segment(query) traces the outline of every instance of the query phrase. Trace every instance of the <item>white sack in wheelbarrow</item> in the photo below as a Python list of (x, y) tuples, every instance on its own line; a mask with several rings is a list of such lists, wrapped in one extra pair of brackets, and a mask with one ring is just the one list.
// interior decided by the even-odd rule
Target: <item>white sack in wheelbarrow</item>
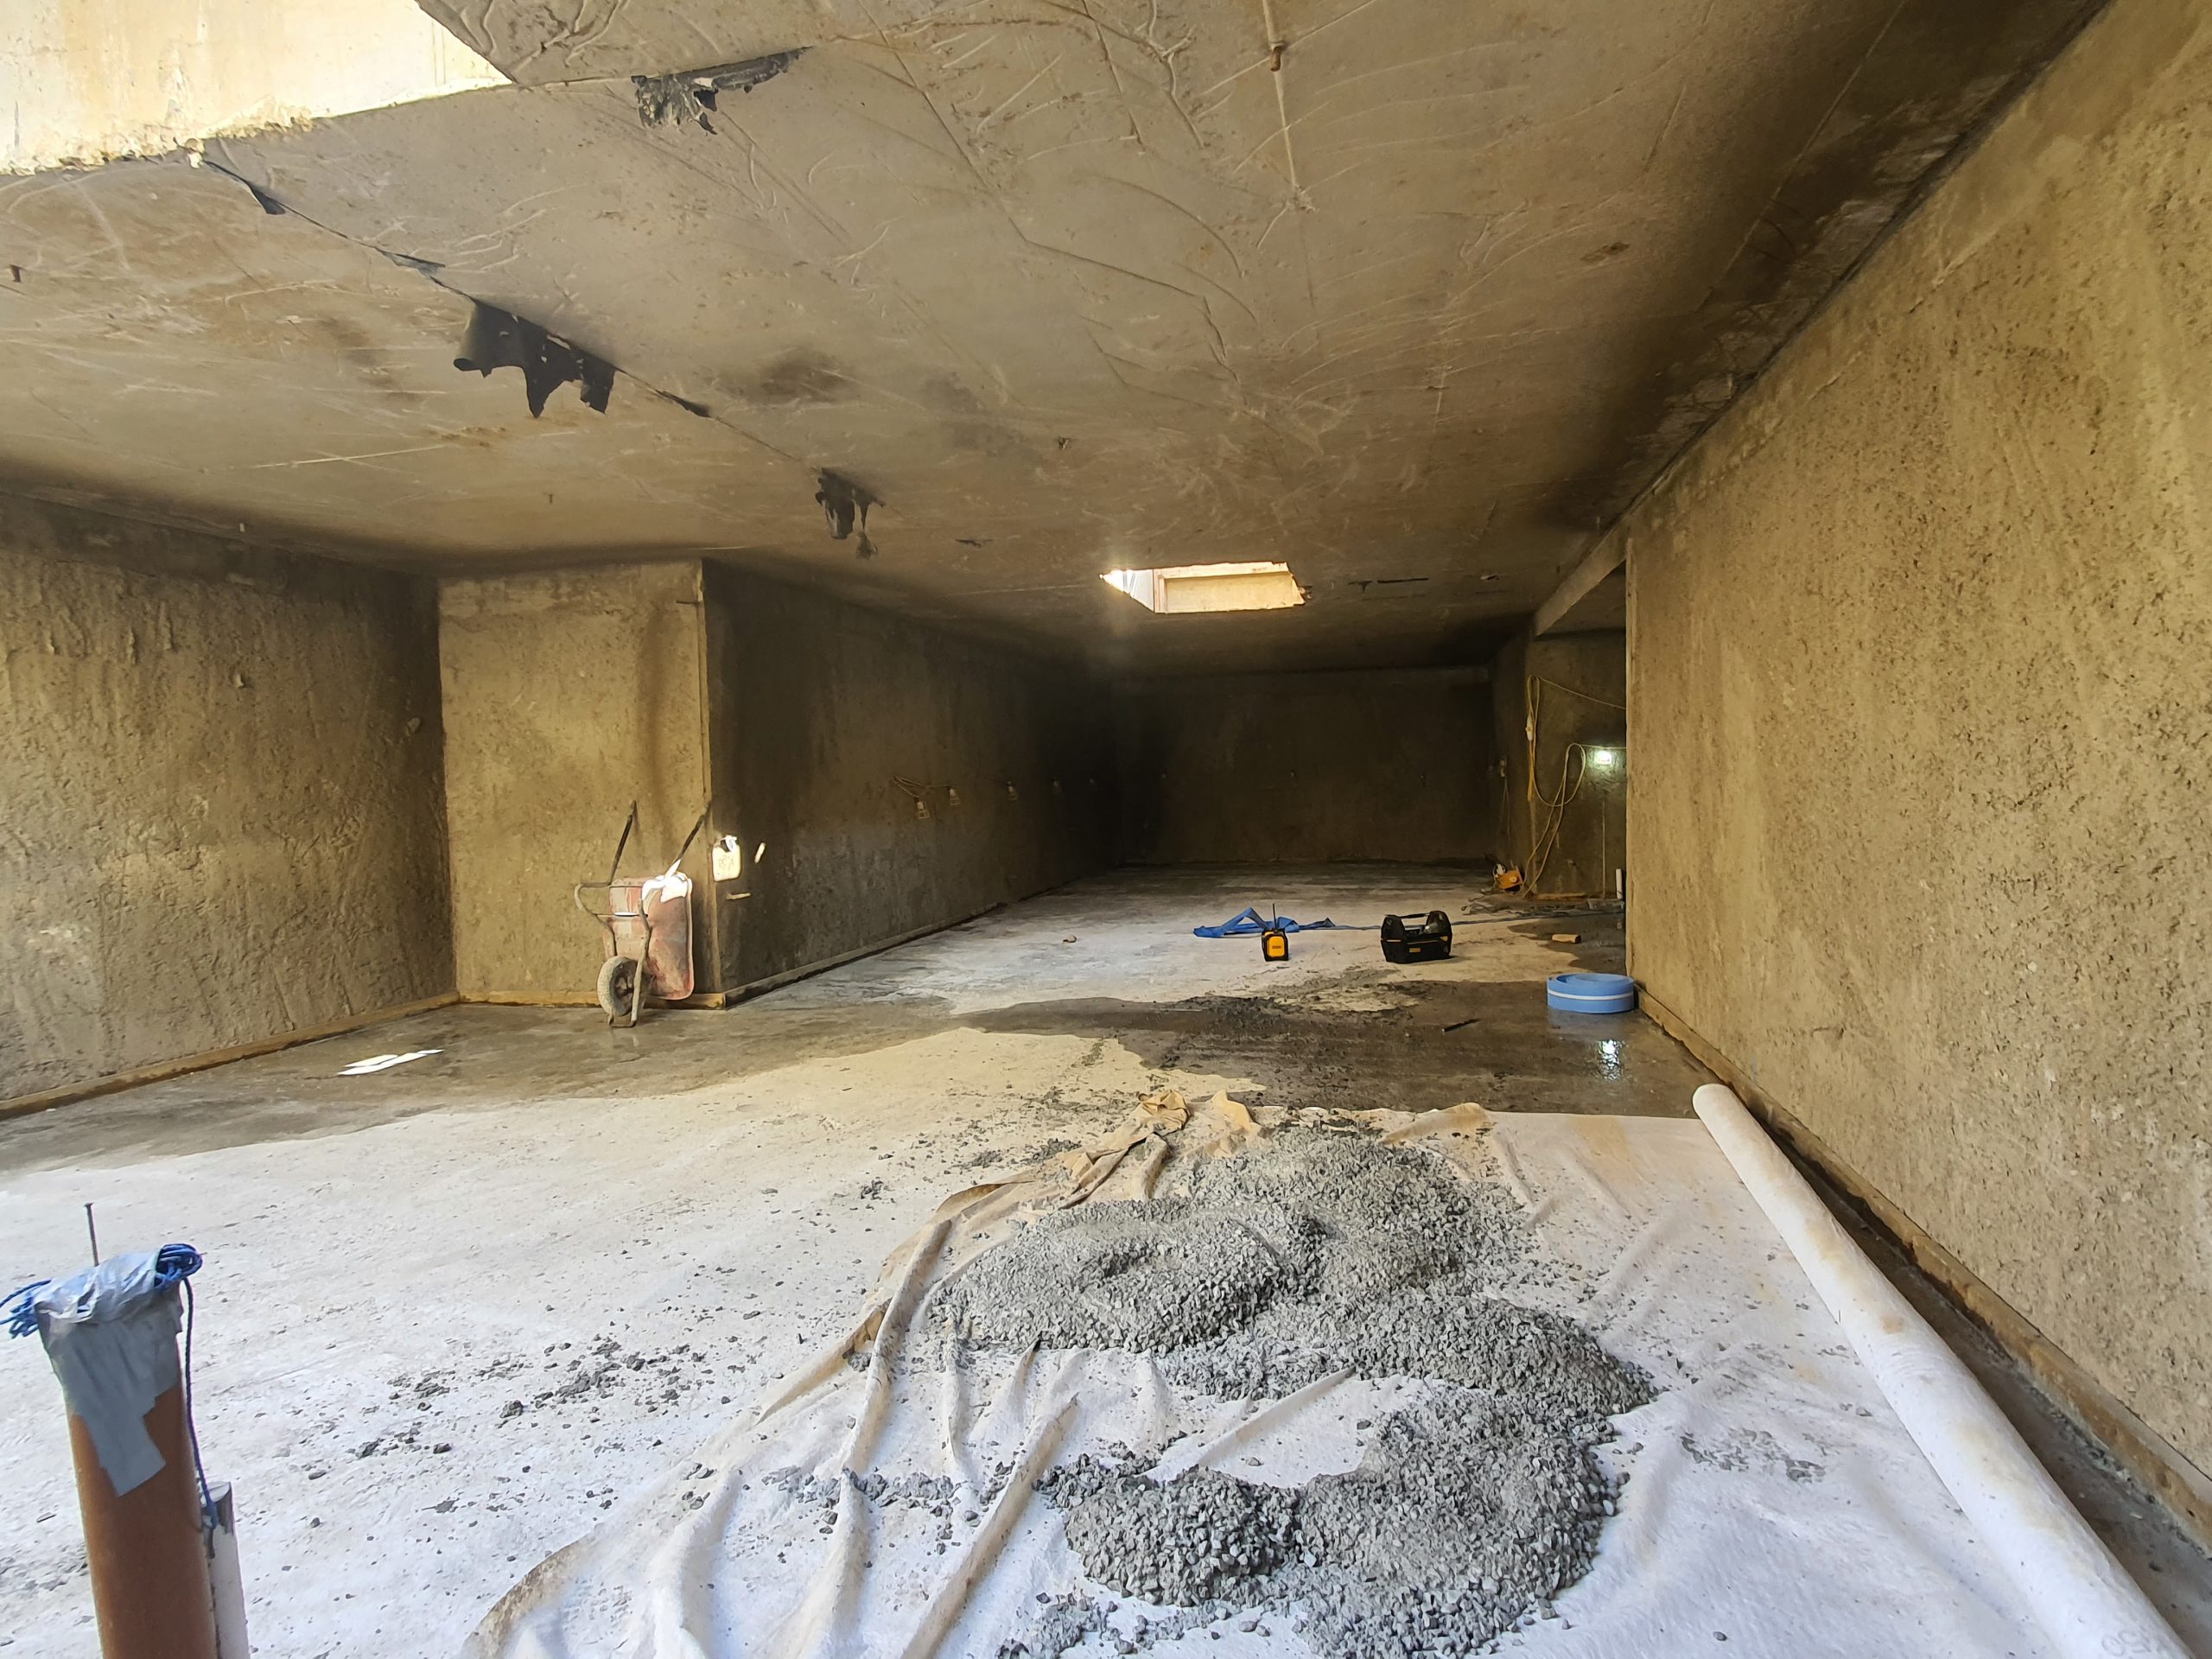
[[(1218, 1401), (1178, 1393), (1145, 1357), (1092, 1350), (988, 1357), (965, 1370), (918, 1370), (894, 1363), (926, 1290), (1041, 1207), (1141, 1199), (1173, 1160), (1237, 1153), (1264, 1131), (1224, 1096), (1192, 1114), (1171, 1094), (1148, 1101), (1116, 1137), (1016, 1181), (957, 1193), (894, 1257), (851, 1337), (593, 1533), (544, 1560), (487, 1615), (467, 1650), (483, 1659), (800, 1659), (801, 1656), (996, 1655), (1070, 1591), (1118, 1604), (1113, 1631), (1081, 1651), (1106, 1652), (1149, 1618), (1152, 1652), (1241, 1656), (1305, 1652), (1291, 1616), (1253, 1611), (1176, 1635), (1172, 1613), (1088, 1585), (1056, 1512), (1031, 1487), (1037, 1476), (1081, 1454), (1178, 1440), (1157, 1472), (1204, 1465), (1253, 1482), (1293, 1485), (1359, 1464), (1365, 1427), (1417, 1394), (1420, 1385), (1338, 1376), (1280, 1401)], [(1503, 1179), (1519, 1197), (1553, 1274), (1532, 1273), (1524, 1300), (1573, 1313), (1615, 1355), (1646, 1368), (1659, 1395), (1622, 1418), (1600, 1463), (1630, 1477), (1590, 1572), (1507, 1647), (1560, 1655), (2031, 1656), (2047, 1652), (2036, 1627), (1698, 1122), (1484, 1112), (1465, 1107), (1423, 1116), (1359, 1114), (1371, 1127), (1440, 1150), (1471, 1179)]]

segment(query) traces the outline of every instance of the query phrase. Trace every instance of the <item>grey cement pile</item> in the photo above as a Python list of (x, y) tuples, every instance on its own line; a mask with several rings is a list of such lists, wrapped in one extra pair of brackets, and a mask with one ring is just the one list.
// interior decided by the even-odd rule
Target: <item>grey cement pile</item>
[[(1027, 1638), (1002, 1643), (996, 1659), (1025, 1659), (1025, 1656), (1063, 1654), (1096, 1637), (1121, 1654), (1130, 1656), (1215, 1624), (1233, 1619), (1241, 1610), (1226, 1602), (1211, 1601), (1159, 1617), (1123, 1613), (1121, 1603), (1074, 1592), (1056, 1596), (1039, 1594), (1039, 1611), (1033, 1621)], [(1258, 1618), (1236, 1620), (1236, 1628), (1248, 1634), (1272, 1635), (1273, 1628)]]
[[(1252, 1608), (1287, 1618), (1325, 1656), (1459, 1655), (1482, 1650), (1505, 1630), (1538, 1618), (1587, 1567), (1614, 1496), (1591, 1450), (1612, 1434), (1608, 1419), (1652, 1397), (1649, 1378), (1610, 1357), (1570, 1318), (1510, 1302), (1496, 1293), (1531, 1279), (1528, 1237), (1511, 1195), (1491, 1184), (1465, 1181), (1433, 1154), (1356, 1136), (1291, 1128), (1254, 1152), (1198, 1164), (1152, 1203), (1094, 1204), (1047, 1215), (939, 1288), (923, 1313), (956, 1363), (964, 1347), (1122, 1350), (1147, 1355), (1179, 1385), (1222, 1397), (1277, 1397), (1336, 1371), (1429, 1382), (1424, 1403), (1385, 1418), (1357, 1469), (1291, 1489), (1262, 1485), (1202, 1468), (1157, 1483), (1139, 1458), (1116, 1464), (1085, 1456), (1041, 1479), (1088, 1577), (1120, 1594), (1192, 1611), (1202, 1621)], [(1056, 1654), (1096, 1633), (1126, 1652), (1143, 1644), (1080, 1604), (1055, 1606), (1007, 1651)]]
[(1221, 1397), (1280, 1397), (1338, 1370), (1369, 1377), (1406, 1376), (1554, 1398), (1562, 1410), (1605, 1417), (1649, 1398), (1648, 1383), (1611, 1359), (1569, 1318), (1510, 1303), (1493, 1293), (1532, 1280), (1527, 1233), (1512, 1196), (1497, 1185), (1465, 1181), (1434, 1154), (1357, 1136), (1293, 1128), (1248, 1154), (1203, 1162), (1154, 1202), (1091, 1204), (1045, 1216), (935, 1291), (919, 1321), (954, 1347), (1125, 1350), (1154, 1355), (1171, 1380)]
[[(1608, 1431), (1603, 1424), (1560, 1424), (1526, 1408), (1452, 1390), (1454, 1395), (1389, 1417), (1356, 1471), (1316, 1478), (1300, 1489), (1269, 1487), (1200, 1468), (1158, 1483), (1139, 1467), (1084, 1458), (1047, 1476), (1039, 1489), (1065, 1512), (1068, 1537), (1090, 1578), (1122, 1595), (1205, 1610), (1209, 1623), (1242, 1609), (1299, 1610), (1293, 1627), (1328, 1659), (1379, 1655), (1467, 1655), (1485, 1649), (1500, 1633), (1549, 1614), (1552, 1599), (1587, 1569), (1614, 1495), (1588, 1452)], [(1056, 1654), (1048, 1639), (1033, 1651)]]
[(1298, 1549), (1299, 1491), (1256, 1484), (1208, 1469), (1193, 1469), (1161, 1485), (1139, 1470), (1085, 1456), (1041, 1479), (1038, 1489), (1066, 1513), (1067, 1537), (1091, 1577), (1119, 1592), (1170, 1605), (1193, 1606), (1213, 1600), (1248, 1605), (1267, 1599), (1267, 1580), (1288, 1564)]

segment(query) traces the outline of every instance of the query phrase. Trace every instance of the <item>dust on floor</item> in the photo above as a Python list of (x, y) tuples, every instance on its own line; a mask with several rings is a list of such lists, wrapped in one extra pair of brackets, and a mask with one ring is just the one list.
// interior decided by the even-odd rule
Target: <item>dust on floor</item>
[[(1387, 969), (1372, 933), (1301, 935), (1287, 967), (1266, 967), (1251, 940), (1199, 941), (1189, 930), (1273, 896), (1287, 912), (1373, 921), (1386, 909), (1461, 908), (1475, 890), (1465, 871), (1344, 868), (1306, 875), (1139, 872), (1084, 883), (728, 1010), (671, 1015), (615, 1033), (588, 1011), (458, 1007), (0, 1125), (0, 1279), (10, 1284), (82, 1265), (83, 1204), (94, 1201), (107, 1249), (188, 1240), (201, 1248), (197, 1409), (213, 1472), (235, 1481), (256, 1651), (331, 1658), (450, 1652), (521, 1569), (579, 1535), (826, 1339), (940, 1192), (1058, 1141), (1078, 1142), (1154, 1087), (1262, 1099), (1311, 1087), (1338, 1037), (1389, 1028), (1430, 1097), (1511, 1108), (1572, 1086), (1592, 1110), (1682, 1109), (1701, 1072), (1640, 1020), (1564, 1033), (1544, 1024), (1541, 978), (1577, 962), (1533, 924), (1474, 928), (1449, 963)], [(0, 1344), (0, 1446), (16, 1491), (0, 1538), (0, 1652), (80, 1659), (97, 1651), (57, 1389), (34, 1342)], [(1528, 1058), (1471, 1068), (1430, 1005), (1435, 996), (1537, 1032)], [(1301, 1046), (1246, 1040), (1237, 1027), (1283, 1007), (1312, 1025)], [(1136, 1011), (1125, 1031), (1087, 1014), (1053, 1021), (1037, 1005), (1109, 1001)], [(359, 1059), (423, 1048), (440, 1052), (374, 1074), (338, 1075)], [(1212, 1033), (1175, 1007), (1218, 1007)], [(1392, 1097), (1385, 1075), (1362, 1103)]]

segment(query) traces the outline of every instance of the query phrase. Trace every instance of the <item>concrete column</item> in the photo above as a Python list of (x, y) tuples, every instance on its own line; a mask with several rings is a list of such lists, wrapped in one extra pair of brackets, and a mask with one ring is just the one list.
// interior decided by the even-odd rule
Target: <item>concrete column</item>
[[(606, 937), (572, 902), (576, 882), (604, 880), (632, 802), (640, 816), (623, 861), (625, 874), (657, 874), (667, 868), (709, 796), (701, 565), (696, 560), (442, 581), (440, 589), (440, 645), (457, 988), (467, 997), (528, 1003), (590, 1003)], [(695, 885), (693, 957), (698, 989), (716, 988), (710, 836), (703, 830), (683, 863)]]

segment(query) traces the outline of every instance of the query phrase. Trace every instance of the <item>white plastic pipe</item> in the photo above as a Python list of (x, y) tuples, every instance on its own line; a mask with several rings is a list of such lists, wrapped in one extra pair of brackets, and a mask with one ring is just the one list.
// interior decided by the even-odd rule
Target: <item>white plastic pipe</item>
[(1694, 1108), (1762, 1210), (1775, 1225), (1908, 1432), (2050, 1635), (2058, 1652), (2070, 1659), (2113, 1659), (2114, 1655), (2190, 1659), (2187, 1650), (1960, 1360), (1864, 1254), (1729, 1088), (1707, 1084), (1694, 1093)]
[(217, 1659), (251, 1659), (235, 1518), (233, 1489), (229, 1482), (211, 1483), (208, 1494), (213, 1506), (213, 1526), (205, 1532), (215, 1616)]

